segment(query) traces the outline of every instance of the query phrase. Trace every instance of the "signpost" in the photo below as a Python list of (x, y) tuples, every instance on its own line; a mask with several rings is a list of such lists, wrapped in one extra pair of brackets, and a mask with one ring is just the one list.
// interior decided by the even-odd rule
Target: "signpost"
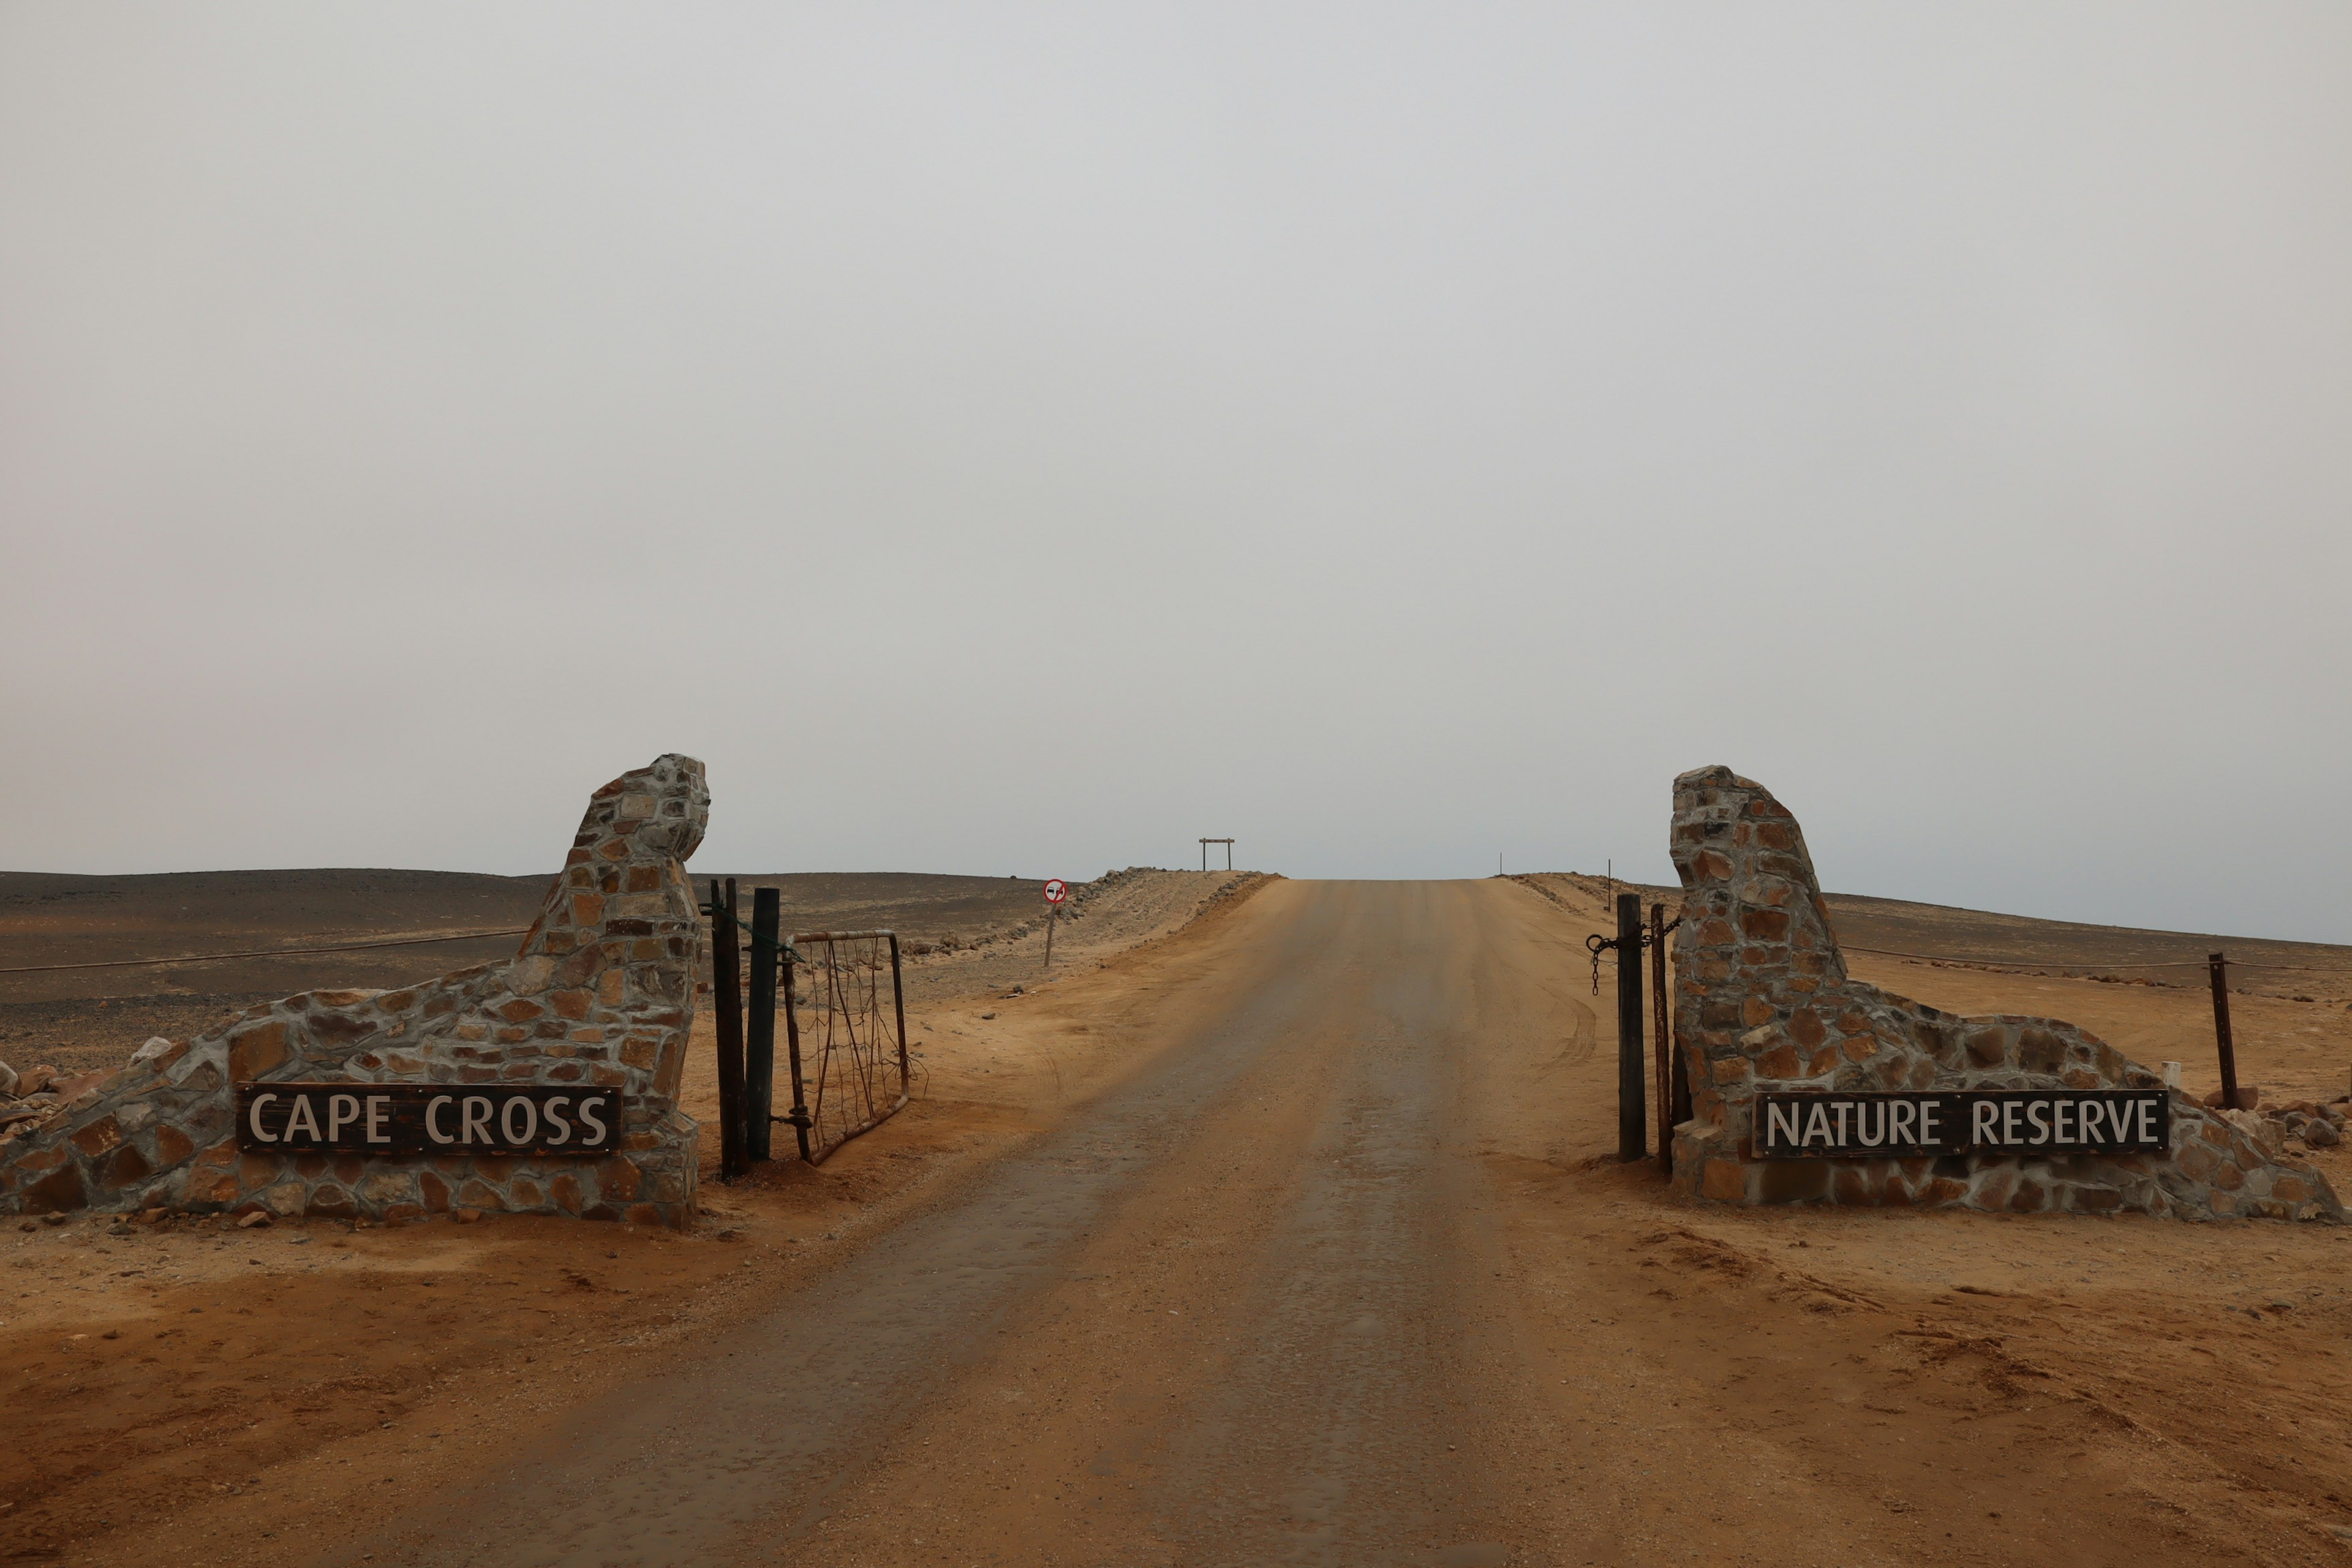
[(1059, 910), (1068, 895), (1068, 886), (1063, 879), (1050, 879), (1044, 884), (1044, 897), (1049, 907), (1049, 920), (1045, 959), (1045, 967), (1050, 968), (1055, 931), (1058, 919)]
[(2169, 1093), (2157, 1090), (2021, 1090), (1823, 1093), (1763, 1092), (1753, 1102), (1755, 1155), (1762, 1159), (1927, 1157), (1967, 1153), (1992, 1155), (2074, 1152), (2167, 1152), (2170, 1145)]

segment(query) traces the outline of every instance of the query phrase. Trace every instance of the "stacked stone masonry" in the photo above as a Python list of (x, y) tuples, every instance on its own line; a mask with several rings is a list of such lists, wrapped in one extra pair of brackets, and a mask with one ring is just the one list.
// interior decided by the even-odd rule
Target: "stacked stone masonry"
[[(88, 1086), (40, 1132), (10, 1144), (0, 1172), (0, 1213), (162, 1208), (403, 1219), (458, 1207), (685, 1226), (695, 1198), (699, 1129), (676, 1106), (691, 1027), (701, 928), (683, 864), (702, 840), (709, 805), (702, 763), (673, 753), (596, 790), (561, 873), (514, 959), (389, 992), (314, 991), (250, 1008), (226, 1025), (187, 1042), (149, 1041), (124, 1068)], [(288, 1082), (595, 1085), (620, 1089), (625, 1108), (620, 1152), (599, 1160), (256, 1153), (240, 1149), (233, 1115), (235, 1084)]]
[(1718, 766), (1689, 772), (1675, 780), (1671, 852), (1685, 894), (1674, 942), (1674, 1039), (1690, 1075), (1694, 1116), (1675, 1131), (1675, 1184), (1685, 1194), (1727, 1202), (1954, 1206), (1992, 1211), (2138, 1212), (2195, 1219), (2234, 1216), (2343, 1220), (2339, 1201), (2316, 1169), (2284, 1157), (2255, 1117), (2205, 1110), (2176, 1090), (2170, 1096), (2170, 1154), (1958, 1155), (1929, 1159), (1759, 1161), (1752, 1156), (1751, 1103), (1758, 1091), (2160, 1089), (2160, 1077), (2081, 1029), (2055, 1020), (2011, 1016), (1958, 1017), (1849, 978), (1798, 822), (1764, 787)]

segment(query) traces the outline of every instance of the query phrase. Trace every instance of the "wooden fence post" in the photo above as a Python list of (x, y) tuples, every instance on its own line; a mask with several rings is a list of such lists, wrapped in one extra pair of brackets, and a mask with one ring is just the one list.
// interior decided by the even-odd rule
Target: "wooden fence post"
[(2218, 1052), (2222, 1083), (2222, 1105), (2228, 1109), (2242, 1109), (2237, 1078), (2232, 1033), (2229, 1009), (2225, 956), (2221, 952), (2208, 955)]

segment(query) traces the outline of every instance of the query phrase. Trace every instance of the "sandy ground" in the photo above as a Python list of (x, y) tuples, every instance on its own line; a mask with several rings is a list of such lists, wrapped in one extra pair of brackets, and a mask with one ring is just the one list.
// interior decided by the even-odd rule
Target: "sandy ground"
[[(1476, 884), (1263, 884), (1134, 949), (1089, 954), (1053, 981), (919, 1006), (929, 1097), (818, 1170), (783, 1165), (713, 1196), (709, 1223), (687, 1237), (517, 1219), (356, 1231), (322, 1224), (245, 1232), (73, 1225), (8, 1233), (14, 1306), (0, 1338), (14, 1419), (0, 1478), (0, 1549), (30, 1560), (216, 1563), (2324, 1563), (2352, 1540), (2350, 1237), (2336, 1227), (1706, 1208), (1671, 1203), (1655, 1167), (1614, 1162), (1613, 1036), (1580, 945), (1601, 906), (1496, 879)], [(1864, 977), (1948, 1008), (2054, 1013), (2210, 1082), (2210, 1006), (2201, 993), (1858, 959)], [(2339, 1087), (2352, 1047), (2342, 1005), (2247, 997), (2239, 1016), (2247, 1076), (2291, 1087)], [(2351, 1193), (2352, 1158), (2320, 1162)]]

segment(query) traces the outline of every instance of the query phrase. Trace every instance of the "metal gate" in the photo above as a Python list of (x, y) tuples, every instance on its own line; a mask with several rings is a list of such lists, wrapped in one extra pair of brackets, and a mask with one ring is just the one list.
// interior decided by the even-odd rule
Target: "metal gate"
[[(877, 1125), (908, 1102), (909, 1068), (898, 942), (893, 931), (795, 933), (782, 949), (782, 996), (794, 1103), (785, 1120), (796, 1128), (802, 1159), (819, 1164), (840, 1145)], [(886, 971), (890, 995), (882, 997)]]

